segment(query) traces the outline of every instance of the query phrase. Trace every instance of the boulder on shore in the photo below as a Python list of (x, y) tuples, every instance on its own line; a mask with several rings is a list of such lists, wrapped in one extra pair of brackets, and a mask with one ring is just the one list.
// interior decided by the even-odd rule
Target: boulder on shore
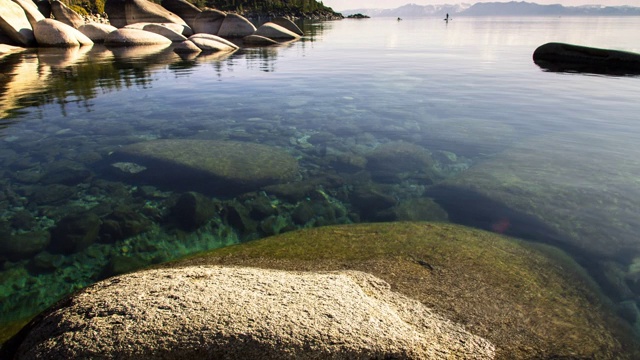
[(40, 21), (46, 18), (40, 11), (37, 6), (33, 1), (29, 0), (12, 0), (16, 3), (22, 7), (28, 19), (28, 20), (32, 27), (39, 21)]
[(23, 46), (36, 46), (36, 40), (33, 29), (25, 12), (21, 6), (10, 0), (0, 0), (0, 8), (3, 10), (0, 13), (0, 30), (17, 44)]
[(253, 34), (256, 30), (255, 26), (251, 22), (245, 18), (241, 16), (236, 14), (231, 13), (226, 15), (217, 33), (218, 36), (226, 38), (241, 38)]
[(224, 20), (227, 14), (219, 10), (211, 9), (206, 9), (198, 14), (196, 16), (193, 21), (193, 29), (196, 34), (203, 33), (217, 35)]
[(547, 43), (537, 48), (533, 54), (533, 59), (536, 64), (545, 69), (552, 71), (572, 71), (618, 75), (623, 75), (640, 74), (640, 54), (616, 50), (595, 48), (562, 43)]
[(112, 32), (118, 30), (115, 27), (107, 24), (94, 23), (90, 23), (82, 25), (77, 29), (89, 38), (95, 43), (100, 43), (104, 42), (107, 36)]
[(107, 13), (110, 23), (117, 28), (121, 28), (127, 25), (143, 22), (150, 23), (174, 23), (183, 25), (187, 25), (185, 21), (177, 15), (169, 11), (160, 5), (146, 0), (107, 0), (105, 4), (105, 12)]
[(122, 28), (108, 34), (104, 41), (106, 46), (128, 46), (151, 45), (169, 45), (173, 42), (164, 36), (151, 32), (138, 29), (126, 28)]
[(93, 41), (78, 30), (68, 25), (53, 19), (45, 19), (38, 22), (34, 28), (34, 34), (39, 45), (43, 46), (66, 47), (92, 45)]
[(51, 3), (51, 10), (53, 15), (55, 19), (77, 29), (86, 23), (82, 17), (59, 0), (52, 0)]
[(194, 27), (195, 18), (202, 12), (201, 10), (191, 3), (185, 0), (162, 0), (161, 5), (166, 9), (174, 13), (184, 20), (187, 24), (187, 25), (193, 29)]
[(164, 359), (290, 359), (441, 359), (444, 353), (447, 359), (493, 359), (496, 350), (491, 343), (466, 331), (463, 327), (444, 318), (417, 301), (391, 291), (389, 284), (369, 274), (357, 271), (323, 272), (296, 272), (240, 267), (198, 266), (175, 269), (150, 270), (119, 276), (96, 284), (62, 302), (30, 324), (30, 330), (16, 351), (16, 358), (90, 358), (98, 354), (107, 358)]
[(300, 36), (304, 36), (303, 32), (295, 23), (288, 19), (283, 17), (279, 17), (271, 20), (271, 22), (276, 24)]
[(281, 26), (271, 22), (267, 22), (259, 27), (254, 34), (255, 35), (261, 36), (273, 39), (292, 40), (299, 39), (300, 37), (299, 35)]
[(238, 46), (227, 40), (215, 35), (202, 33), (198, 33), (188, 38), (191, 41), (203, 51), (213, 52), (222, 51), (232, 51), (238, 49)]

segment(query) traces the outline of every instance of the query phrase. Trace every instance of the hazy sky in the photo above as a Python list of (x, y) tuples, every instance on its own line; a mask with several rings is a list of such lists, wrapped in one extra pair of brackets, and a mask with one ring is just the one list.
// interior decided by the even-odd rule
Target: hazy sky
[[(323, 4), (331, 7), (336, 11), (360, 8), (380, 8), (385, 9), (396, 8), (409, 3), (413, 3), (421, 5), (438, 4), (449, 4), (468, 3), (472, 4), (478, 2), (507, 2), (510, 0), (464, 0), (460, 1), (452, 0), (322, 0)], [(534, 2), (540, 4), (561, 4), (567, 6), (573, 6), (589, 4), (612, 5), (627, 5), (640, 7), (640, 0), (527, 0), (527, 2)]]

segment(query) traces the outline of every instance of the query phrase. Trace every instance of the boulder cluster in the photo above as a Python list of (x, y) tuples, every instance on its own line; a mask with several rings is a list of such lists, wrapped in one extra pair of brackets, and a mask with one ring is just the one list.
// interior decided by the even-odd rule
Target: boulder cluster
[(109, 24), (97, 22), (88, 22), (81, 16), (58, 0), (41, 0), (37, 2), (29, 0), (0, 0), (0, 7), (4, 10), (0, 14), (0, 52), (19, 48), (39, 46), (68, 47), (91, 45), (95, 43), (103, 43), (108, 46), (170, 45), (176, 42), (175, 51), (179, 53), (230, 51), (238, 49), (238, 42), (254, 45), (273, 45), (283, 41), (297, 40), (304, 34), (293, 22), (285, 18), (278, 18), (264, 24), (257, 28), (248, 20), (240, 15), (207, 8), (201, 10), (185, 0), (163, 0), (161, 5), (145, 0), (106, 0), (105, 8)]

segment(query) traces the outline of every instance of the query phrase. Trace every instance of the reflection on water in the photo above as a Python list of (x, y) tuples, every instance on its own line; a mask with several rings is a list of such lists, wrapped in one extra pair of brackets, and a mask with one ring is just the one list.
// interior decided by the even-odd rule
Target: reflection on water
[(543, 42), (560, 41), (602, 47), (602, 42), (618, 41), (608, 47), (635, 50), (626, 34), (639, 19), (460, 19), (447, 25), (426, 19), (347, 21), (303, 24), (306, 35), (301, 41), (273, 47), (247, 47), (234, 52), (181, 57), (164, 47), (119, 48), (39, 49), (1, 59), (0, 98), (0, 169), (3, 192), (0, 196), (0, 322), (5, 324), (31, 316), (59, 297), (97, 280), (192, 253), (302, 228), (344, 223), (386, 221), (453, 221), (532, 240), (550, 243), (568, 251), (594, 276), (628, 323), (638, 327), (637, 299), (640, 294), (640, 248), (637, 243), (640, 167), (637, 146), (640, 130), (636, 116), (640, 107), (634, 96), (638, 78), (570, 77), (541, 71), (531, 60), (532, 51)]

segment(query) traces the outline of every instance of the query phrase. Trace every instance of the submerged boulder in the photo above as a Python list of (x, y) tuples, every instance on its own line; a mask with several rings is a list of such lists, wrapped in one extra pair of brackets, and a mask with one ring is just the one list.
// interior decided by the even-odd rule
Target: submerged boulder
[(53, 15), (55, 19), (77, 29), (81, 26), (85, 24), (84, 20), (81, 16), (61, 2), (62, 1), (54, 0), (51, 3), (51, 10)]
[(141, 178), (156, 182), (166, 182), (167, 186), (180, 187), (203, 192), (210, 192), (224, 189), (230, 191), (243, 189), (291, 180), (298, 171), (297, 160), (282, 149), (259, 144), (227, 141), (168, 139), (143, 142), (122, 147), (115, 155), (146, 166), (147, 170), (138, 174)]
[(391, 291), (389, 284), (369, 274), (357, 271), (323, 272), (293, 272), (239, 267), (200, 266), (175, 269), (149, 270), (122, 276), (96, 284), (60, 304), (34, 323), (16, 353), (17, 358), (41, 357), (46, 358), (84, 358), (99, 355), (111, 358), (164, 359), (207, 358), (242, 359), (441, 359), (444, 353), (447, 359), (492, 359), (495, 351), (494, 346), (486, 340), (471, 334), (458, 325), (444, 318), (417, 301)]
[(547, 43), (537, 48), (533, 54), (533, 59), (536, 64), (543, 68), (553, 71), (572, 71), (619, 75), (630, 74), (640, 74), (640, 54), (616, 50), (595, 48), (583, 46), (561, 43)]
[(589, 280), (578, 265), (562, 252), (547, 246), (531, 244), (496, 234), (452, 224), (399, 222), (322, 227), (292, 232), (236, 246), (221, 249), (165, 266), (176, 267), (218, 264), (307, 271), (355, 270), (367, 272), (389, 283), (395, 291), (428, 305), (433, 311), (465, 326), (467, 330), (496, 344), (496, 359), (559, 359), (563, 358), (634, 359), (629, 341), (632, 335), (627, 327), (621, 326)]
[(87, 45), (92, 45), (93, 41), (78, 30), (68, 25), (53, 19), (45, 19), (38, 22), (34, 28), (34, 33), (39, 45), (45, 46), (64, 47), (82, 46)]
[(379, 146), (367, 155), (367, 170), (369, 170), (374, 180), (382, 182), (395, 182), (412, 178), (423, 178), (428, 176), (434, 163), (430, 153), (423, 147), (406, 142), (400, 141), (394, 141)]
[(3, 10), (0, 13), (0, 30), (17, 44), (23, 46), (32, 46), (36, 45), (36, 41), (32, 27), (26, 14), (22, 7), (16, 3), (10, 0), (0, 0), (0, 8)]

